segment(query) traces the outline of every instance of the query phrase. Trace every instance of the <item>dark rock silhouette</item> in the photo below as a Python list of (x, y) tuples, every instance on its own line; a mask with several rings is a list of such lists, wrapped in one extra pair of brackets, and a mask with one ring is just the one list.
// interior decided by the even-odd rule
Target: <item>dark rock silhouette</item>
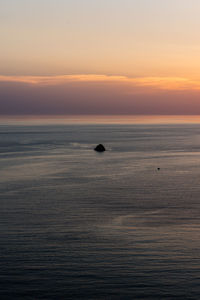
[(101, 144), (98, 145), (93, 149), (98, 152), (102, 152), (106, 151), (105, 147)]

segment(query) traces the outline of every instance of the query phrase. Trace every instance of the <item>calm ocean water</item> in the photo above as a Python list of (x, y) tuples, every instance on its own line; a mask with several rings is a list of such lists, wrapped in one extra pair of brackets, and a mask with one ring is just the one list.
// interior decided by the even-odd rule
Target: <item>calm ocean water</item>
[[(0, 287), (0, 299), (159, 299), (200, 299), (200, 124), (154, 125), (58, 125), (0, 125)], [(99, 154), (92, 150), (97, 143), (103, 143), (109, 151)]]

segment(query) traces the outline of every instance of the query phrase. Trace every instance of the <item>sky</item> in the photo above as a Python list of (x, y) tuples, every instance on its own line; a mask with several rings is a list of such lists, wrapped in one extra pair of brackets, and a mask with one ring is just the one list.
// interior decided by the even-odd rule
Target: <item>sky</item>
[(200, 37), (199, 33), (200, 23), (200, 0), (63, 0), (0, 0), (0, 115), (63, 114), (180, 114), (200, 114)]

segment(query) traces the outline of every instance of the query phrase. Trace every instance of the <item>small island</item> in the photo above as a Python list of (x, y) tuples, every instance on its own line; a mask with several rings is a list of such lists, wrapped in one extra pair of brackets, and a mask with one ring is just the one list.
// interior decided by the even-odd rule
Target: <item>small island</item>
[(98, 152), (102, 152), (106, 151), (105, 147), (101, 144), (98, 145), (93, 149)]

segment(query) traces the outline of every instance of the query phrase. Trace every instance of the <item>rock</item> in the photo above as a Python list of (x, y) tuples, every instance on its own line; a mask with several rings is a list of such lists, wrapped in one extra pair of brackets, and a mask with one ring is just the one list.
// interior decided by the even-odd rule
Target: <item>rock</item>
[(98, 145), (93, 149), (98, 152), (102, 152), (106, 151), (105, 147), (101, 144)]

